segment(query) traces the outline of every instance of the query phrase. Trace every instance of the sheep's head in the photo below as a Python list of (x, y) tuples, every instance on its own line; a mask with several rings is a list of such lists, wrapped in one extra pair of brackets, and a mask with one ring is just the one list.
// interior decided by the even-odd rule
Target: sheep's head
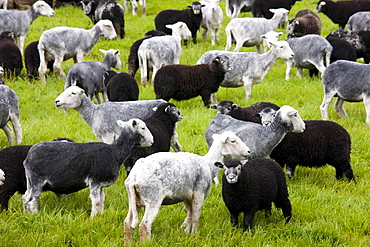
[(119, 50), (111, 49), (107, 51), (103, 49), (99, 49), (99, 51), (103, 53), (105, 55), (105, 59), (111, 62), (111, 67), (113, 67), (118, 70), (120, 70), (122, 65), (121, 62), (120, 56), (120, 52)]
[(113, 40), (117, 38), (117, 34), (116, 34), (115, 30), (111, 21), (107, 19), (102, 20), (98, 21), (95, 25), (99, 27), (101, 32), (101, 36), (102, 36), (106, 37), (109, 40)]
[(290, 131), (294, 132), (301, 133), (305, 130), (305, 124), (304, 122), (299, 115), (297, 110), (296, 110), (290, 106), (286, 105), (283, 105), (277, 112), (275, 119), (279, 118), (280, 117), (289, 130)]
[(53, 10), (46, 2), (42, 1), (36, 1), (33, 5), (32, 7), (37, 14), (40, 15), (49, 17), (53, 17), (54, 16), (54, 12)]
[(223, 114), (228, 115), (232, 112), (239, 108), (239, 106), (232, 101), (226, 100), (222, 101), (221, 101), (217, 104), (212, 105), (211, 108), (217, 110), (217, 114)]
[(133, 118), (126, 122), (125, 122), (121, 120), (117, 120), (117, 123), (120, 127), (125, 128), (129, 128), (132, 132), (137, 133), (138, 133), (139, 137), (139, 142), (135, 145), (137, 145), (141, 147), (147, 147), (151, 146), (154, 142), (154, 138), (152, 134), (143, 121), (139, 119)]
[(229, 184), (234, 184), (238, 182), (239, 175), (240, 175), (242, 171), (242, 167), (246, 164), (245, 163), (238, 160), (233, 159), (229, 159), (223, 164), (219, 162), (216, 162), (214, 165), (217, 167), (225, 170), (224, 173), (226, 180)]
[(201, 15), (201, 7), (203, 7), (206, 5), (202, 5), (200, 2), (196, 1), (197, 2), (194, 2), (190, 5), (188, 5), (188, 8), (191, 8), (193, 12), (194, 15)]
[(274, 42), (269, 42), (269, 46), (271, 47), (272, 52), (274, 52), (277, 57), (286, 60), (293, 59), (294, 57), (294, 53), (292, 49), (290, 47), (287, 41), (276, 41)]
[(226, 131), (221, 134), (214, 134), (212, 137), (214, 141), (211, 147), (211, 149), (214, 145), (218, 145), (221, 150), (221, 153), (223, 161), (227, 160), (228, 159), (234, 159), (243, 160), (247, 159), (250, 155), (250, 150), (242, 140), (234, 133), (230, 131)]
[(73, 86), (69, 87), (55, 99), (55, 104), (57, 108), (76, 108), (80, 106), (82, 102), (82, 97), (87, 97), (84, 90), (76, 86)]
[(172, 36), (177, 37), (180, 39), (182, 39), (186, 40), (191, 38), (191, 32), (188, 27), (187, 24), (181, 21), (178, 22), (174, 24), (167, 24), (166, 27), (172, 30)]

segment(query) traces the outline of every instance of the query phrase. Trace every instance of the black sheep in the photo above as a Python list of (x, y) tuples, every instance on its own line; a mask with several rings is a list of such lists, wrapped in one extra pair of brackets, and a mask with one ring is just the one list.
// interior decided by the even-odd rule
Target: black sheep
[[(24, 53), (25, 64), (27, 72), (29, 78), (38, 78), (38, 70), (40, 63), (40, 58), (39, 53), (37, 47), (39, 42), (38, 41), (34, 41), (27, 46)], [(53, 68), (54, 60), (50, 60), (52, 61), (47, 61), (47, 69), (48, 67), (51, 72), (53, 72)]]
[(174, 65), (168, 65), (159, 69), (154, 79), (154, 89), (157, 99), (163, 99), (168, 101), (172, 98), (179, 101), (189, 99), (199, 95), (201, 96), (205, 106), (208, 107), (211, 102), (210, 98), (211, 94), (217, 92), (220, 85), (224, 78), (225, 73), (232, 70), (230, 66), (228, 57), (224, 56), (217, 56), (208, 64), (202, 64), (193, 66), (176, 64)]
[(330, 64), (338, 60), (356, 61), (356, 49), (348, 42), (346, 40), (334, 37), (327, 37), (326, 39), (328, 40), (331, 45), (332, 45), (333, 49), (330, 60)]
[(286, 33), (289, 34), (295, 33), (299, 33), (303, 35), (312, 34), (316, 34), (321, 35), (321, 32), (322, 24), (320, 19), (315, 13), (308, 9), (305, 9), (300, 11), (296, 14), (295, 18), (289, 21), (289, 24), (286, 29)]
[(133, 101), (138, 100), (139, 94), (139, 89), (137, 84), (134, 78), (128, 74), (126, 73), (121, 72), (119, 73), (114, 74), (109, 78), (108, 82), (104, 81), (106, 84), (107, 82), (106, 87), (108, 99), (110, 101)]
[(241, 161), (232, 159), (226, 161), (224, 165), (218, 162), (214, 163), (217, 167), (225, 169), (222, 182), (222, 196), (225, 204), (231, 215), (231, 224), (235, 227), (238, 223), (238, 217), (240, 213), (244, 213), (244, 230), (248, 230), (252, 228), (254, 216), (256, 212), (262, 210), (270, 215), (273, 201), (277, 208), (281, 208), (286, 221), (289, 222), (292, 216), (291, 212), (292, 208), (289, 197), (285, 176), (283, 171), (279, 164), (269, 159), (255, 158), (244, 164)]
[(267, 19), (271, 19), (273, 17), (273, 13), (268, 10), (272, 9), (283, 8), (287, 10), (290, 10), (293, 5), (294, 5), (296, 1), (303, 1), (301, 0), (255, 0), (253, 4), (252, 11), (252, 15), (255, 17), (263, 17)]
[(17, 45), (14, 42), (13, 32), (5, 31), (0, 34), (0, 66), (2, 66), (7, 77), (14, 76), (19, 76), (23, 67), (22, 58), (21, 52)]

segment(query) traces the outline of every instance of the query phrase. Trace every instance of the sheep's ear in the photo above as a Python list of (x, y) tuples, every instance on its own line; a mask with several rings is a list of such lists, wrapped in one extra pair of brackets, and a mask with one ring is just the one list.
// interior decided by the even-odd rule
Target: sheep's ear
[(157, 111), (158, 107), (153, 107), (152, 109), (153, 111)]
[(270, 46), (272, 47), (272, 46), (276, 47), (278, 45), (274, 42), (269, 42)]
[(103, 53), (104, 55), (108, 52), (107, 51), (103, 49), (99, 49), (99, 51)]
[(264, 39), (268, 38), (264, 35), (260, 35), (260, 38)]
[(81, 89), (80, 92), (82, 94), (86, 93), (85, 92), (84, 89)]
[(221, 61), (220, 56), (219, 58), (218, 56), (213, 59), (214, 64), (215, 62), (220, 63), (220, 59)]
[(275, 13), (276, 13), (276, 9), (269, 9), (270, 12)]
[(232, 111), (236, 111), (234, 110), (238, 109), (239, 106), (237, 104), (233, 103), (231, 109), (232, 107)]
[(247, 164), (248, 160), (247, 158), (246, 160), (242, 160), (240, 161), (242, 165), (241, 164), (242, 167)]
[(214, 165), (219, 168), (223, 169), (224, 167), (224, 165), (220, 162), (215, 162)]
[(171, 29), (172, 31), (173, 27), (173, 24), (169, 24), (165, 25), (166, 27), (167, 28)]
[(171, 109), (170, 111), (171, 107), (169, 104), (165, 109), (166, 114), (167, 113), (170, 113), (171, 111)]
[(210, 108), (213, 109), (217, 110), (217, 104), (214, 104), (213, 106), (212, 104)]
[(115, 51), (114, 55), (120, 55), (120, 51), (118, 49), (116, 50)]
[(295, 20), (294, 19), (294, 24), (297, 25), (301, 24), (298, 22), (300, 21)]

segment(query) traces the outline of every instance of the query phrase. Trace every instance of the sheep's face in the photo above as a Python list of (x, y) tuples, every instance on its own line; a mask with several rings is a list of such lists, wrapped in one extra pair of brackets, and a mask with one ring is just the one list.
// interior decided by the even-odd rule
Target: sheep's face
[(250, 155), (250, 150), (242, 140), (234, 133), (229, 131), (226, 131), (220, 135), (214, 134), (213, 136), (214, 142), (215, 144), (216, 140), (221, 143), (221, 155), (223, 156), (223, 160), (232, 159), (243, 160), (247, 159)]
[(274, 42), (269, 42), (269, 44), (271, 47), (271, 48), (278, 58), (284, 59), (285, 60), (289, 60), (294, 58), (294, 53), (292, 49), (290, 47), (287, 41), (276, 41)]
[(175, 105), (171, 104), (169, 105), (165, 108), (165, 112), (170, 115), (170, 118), (174, 121), (172, 122), (177, 122), (182, 120), (183, 116), (183, 115), (178, 109)]
[(304, 122), (299, 115), (297, 110), (287, 105), (286, 105), (282, 107), (281, 107), (277, 113), (276, 116), (280, 115), (281, 118), (285, 125), (289, 126), (290, 131), (298, 133), (302, 133), (305, 129), (305, 124)]
[(192, 4), (187, 7), (191, 8), (195, 16), (196, 15), (200, 15), (201, 13), (201, 7), (203, 7), (206, 5), (202, 5), (198, 2), (193, 2)]
[(238, 108), (238, 105), (233, 103), (234, 102), (230, 101), (224, 100), (226, 101), (222, 101), (217, 104), (211, 106), (211, 108), (217, 110), (217, 114), (223, 114), (227, 115), (234, 111)]
[(45, 16), (52, 17), (54, 16), (54, 12), (53, 10), (46, 2), (42, 1), (38, 1), (33, 4), (32, 8), (34, 8), (35, 12), (40, 15)]
[(224, 165), (222, 163), (218, 162), (215, 163), (215, 167), (216, 166), (225, 170), (224, 173), (226, 180), (229, 184), (234, 184), (238, 182), (238, 179), (242, 171), (242, 167), (243, 167), (245, 163), (244, 164), (238, 160), (232, 159), (230, 159), (226, 161)]
[(167, 24), (166, 27), (172, 30), (172, 36), (178, 37), (178, 38), (186, 40), (191, 38), (191, 32), (186, 24), (186, 23), (180, 21), (174, 24)]
[(270, 107), (268, 107), (264, 109), (259, 113), (257, 114), (259, 115), (261, 120), (261, 124), (264, 126), (270, 126), (276, 116), (276, 110)]
[(100, 20), (96, 25), (100, 27), (101, 33), (101, 35), (105, 37), (110, 40), (113, 40), (117, 38), (117, 35), (113, 26), (112, 22), (110, 20), (104, 19), (105, 20)]
[(126, 122), (120, 121), (122, 120), (117, 120), (117, 124), (122, 127), (124, 128), (128, 126), (134, 133), (138, 133), (139, 135), (139, 139), (138, 146), (143, 147), (147, 147), (151, 146), (154, 142), (154, 138), (152, 134), (149, 130), (146, 125), (142, 120), (138, 119), (130, 119), (130, 120)]
[(57, 108), (76, 108), (81, 105), (82, 99), (82, 97), (86, 97), (88, 96), (84, 95), (84, 90), (76, 86), (72, 86), (68, 88), (55, 99), (55, 104)]

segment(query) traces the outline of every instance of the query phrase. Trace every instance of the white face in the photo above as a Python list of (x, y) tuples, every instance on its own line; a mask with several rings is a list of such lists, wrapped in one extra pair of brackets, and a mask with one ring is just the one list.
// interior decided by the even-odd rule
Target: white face
[(228, 131), (225, 131), (224, 133), (219, 136), (222, 138), (222, 153), (224, 160), (229, 159), (231, 159), (244, 160), (248, 158), (250, 154), (250, 150), (243, 141), (232, 132)]
[(147, 147), (151, 146), (154, 142), (154, 138), (150, 131), (149, 130), (146, 125), (142, 120), (138, 119), (130, 119), (130, 120), (126, 122), (120, 121), (122, 120), (117, 120), (117, 124), (122, 127), (124, 128), (127, 127), (131, 128), (133, 132), (139, 132), (141, 136), (140, 141), (140, 147)]
[(97, 23), (100, 23), (101, 27), (102, 33), (103, 36), (110, 40), (113, 40), (117, 38), (117, 35), (113, 26), (112, 22), (109, 20), (102, 20)]
[(224, 166), (225, 172), (224, 170), (224, 174), (226, 178), (226, 179), (229, 184), (233, 184), (237, 182), (238, 180), (238, 176), (240, 175), (242, 167), (242, 165), (239, 165), (235, 167), (228, 167)]
[(55, 99), (55, 104), (57, 108), (75, 108), (81, 105), (81, 98), (83, 93), (84, 95), (84, 90), (76, 86), (72, 86), (68, 88)]
[(299, 115), (297, 110), (289, 106), (285, 105), (286, 106), (281, 107), (279, 111), (283, 120), (283, 121), (290, 122), (292, 123), (293, 127), (292, 132), (301, 133), (305, 130), (305, 124), (304, 122)]
[(46, 2), (42, 1), (38, 1), (33, 5), (37, 13), (38, 13), (43, 16), (47, 16), (50, 17), (54, 16), (54, 12), (53, 10)]
[(294, 55), (294, 53), (287, 42), (285, 41), (278, 41), (270, 44), (272, 44), (272, 47), (275, 46), (276, 50), (277, 53), (279, 58), (286, 60), (293, 59)]

